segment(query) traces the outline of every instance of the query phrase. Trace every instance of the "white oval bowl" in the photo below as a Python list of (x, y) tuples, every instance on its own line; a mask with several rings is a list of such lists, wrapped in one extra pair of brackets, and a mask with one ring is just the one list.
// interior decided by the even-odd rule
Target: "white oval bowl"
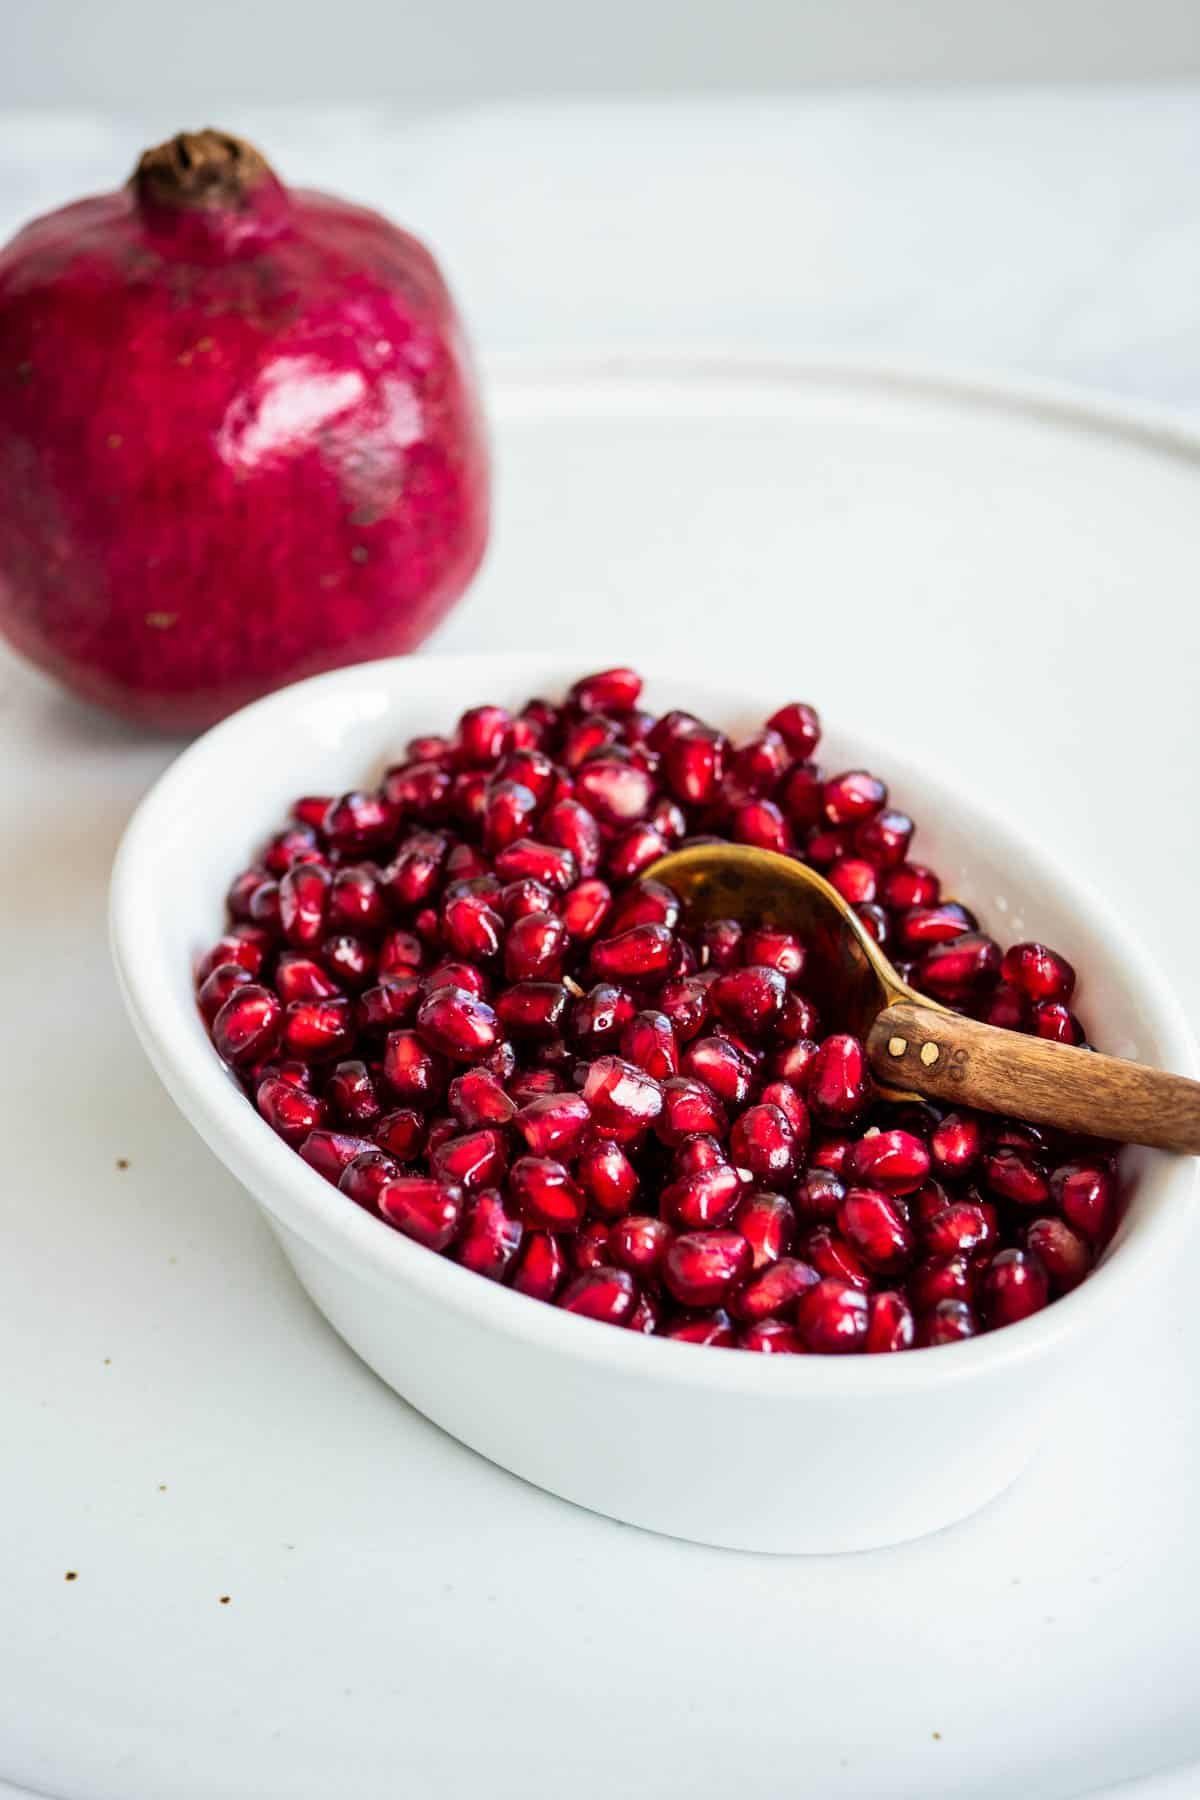
[[(1103, 1263), (1080, 1288), (1024, 1323), (964, 1343), (895, 1356), (770, 1358), (643, 1337), (575, 1317), (496, 1285), (424, 1250), (344, 1199), (263, 1123), (214, 1055), (193, 1001), (192, 967), (222, 928), (225, 888), (303, 792), (339, 792), (365, 783), (417, 733), (446, 730), (466, 707), (485, 700), (520, 706), (533, 692), (558, 696), (581, 671), (556, 659), (517, 655), (404, 658), (355, 666), (288, 687), (232, 716), (183, 752), (140, 805), (117, 852), (111, 891), (112, 948), (124, 997), (145, 1050), (180, 1110), (255, 1198), (309, 1295), (348, 1344), (400, 1394), (454, 1436), (512, 1472), (583, 1506), (656, 1531), (715, 1545), (778, 1552), (852, 1551), (915, 1538), (972, 1513), (1017, 1477), (1052, 1424), (1069, 1378), (1086, 1372), (1088, 1345), (1177, 1245), (1191, 1217), (1192, 1160), (1129, 1150), (1130, 1205)], [(820, 753), (826, 767), (872, 766), (919, 823), (919, 854), (1003, 942), (1034, 935), (1058, 946), (1081, 970), (1079, 1005), (1100, 1047), (1197, 1077), (1197, 1046), (1169, 987), (1135, 936), (1082, 881), (977, 804), (842, 720), (827, 726)], [(761, 692), (736, 690), (674, 670), (646, 670), (648, 705), (696, 709), (734, 733), (749, 731), (791, 694), (788, 682)]]

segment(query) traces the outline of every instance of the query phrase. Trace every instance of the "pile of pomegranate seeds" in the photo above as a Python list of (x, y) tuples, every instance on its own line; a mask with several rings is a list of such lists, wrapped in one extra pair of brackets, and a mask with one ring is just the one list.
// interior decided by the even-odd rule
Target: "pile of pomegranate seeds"
[(1001, 949), (910, 853), (914, 827), (877, 776), (861, 770), (825, 774), (813, 760), (821, 730), (813, 708), (790, 702), (740, 746), (688, 712), (645, 713), (637, 674), (616, 668), (581, 679), (561, 706), (535, 699), (517, 716), (494, 704), (472, 707), (449, 736), (416, 737), (376, 791), (298, 799), (291, 818), (229, 890), (230, 926), (197, 970), (199, 1006), (216, 1046), (272, 1129), (345, 1196), (397, 1230), (483, 1276), (591, 1319), (680, 1340), (777, 1354), (895, 1351), (950, 1342), (1020, 1320), (1083, 1281), (1115, 1226), (1118, 1172), (1110, 1147), (1005, 1119), (877, 1099), (861, 1041), (826, 1029), (806, 988), (807, 947), (786, 932), (720, 921), (685, 929), (675, 895), (643, 871), (689, 838), (714, 835), (791, 854), (823, 870), (916, 987), (977, 1018), (1071, 1044), (1083, 1043), (1070, 964), (1039, 943)]

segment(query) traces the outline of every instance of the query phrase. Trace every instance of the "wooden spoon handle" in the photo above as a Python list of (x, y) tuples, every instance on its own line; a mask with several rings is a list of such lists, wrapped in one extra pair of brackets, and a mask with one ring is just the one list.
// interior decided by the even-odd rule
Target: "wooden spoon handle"
[(896, 1003), (879, 1013), (866, 1039), (872, 1069), (881, 1081), (941, 1101), (949, 1101), (1094, 1136), (1200, 1155), (1200, 1083), (1124, 1060), (1024, 1035), (911, 1003)]

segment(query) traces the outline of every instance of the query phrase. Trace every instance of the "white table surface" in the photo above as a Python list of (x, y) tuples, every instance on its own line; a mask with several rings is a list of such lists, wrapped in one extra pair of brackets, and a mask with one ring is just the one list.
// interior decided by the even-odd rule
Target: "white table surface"
[[(0, 1133), (10, 1148), (0, 1194), (8, 1231), (27, 1234), (20, 1293), (9, 1293), (4, 1356), (17, 1397), (6, 1481), (39, 1483), (39, 1527), (0, 1555), (3, 1589), (47, 1609), (27, 1640), (46, 1676), (42, 1715), (0, 1721), (0, 1773), (42, 1791), (65, 1707), (114, 1718), (110, 1755), (55, 1793), (67, 1800), (140, 1792), (137, 1705), (101, 1660), (82, 1667), (73, 1650), (75, 1605), (111, 1621), (114, 1671), (140, 1656), (196, 1682), (195, 1713), (235, 1747), (248, 1729), (319, 1750), (323, 1725), (289, 1705), (289, 1668), (321, 1651), (301, 1633), (283, 1637), (243, 1701), (225, 1682), (235, 1610), (277, 1597), (369, 1611), (373, 1622), (350, 1666), (328, 1670), (339, 1743), (376, 1729), (381, 1707), (423, 1720), (397, 1748), (397, 1791), (447, 1795), (480, 1778), (482, 1739), (503, 1746), (494, 1793), (726, 1794), (768, 1757), (782, 1792), (866, 1794), (854, 1756), (821, 1738), (822, 1682), (861, 1680), (865, 1732), (893, 1734), (916, 1792), (990, 1792), (970, 1748), (1002, 1709), (1051, 1707), (1061, 1722), (1062, 1760), (1033, 1774), (1012, 1749), (1024, 1794), (1081, 1792), (1197, 1754), (1195, 1659), (1145, 1688), (1175, 1596), (1196, 1582), (1194, 1370), (1200, 1339), (1191, 1272), (1164, 1272), (1161, 1315), (1131, 1320), (1128, 1339), (1104, 1353), (1082, 1412), (1025, 1483), (959, 1532), (875, 1557), (782, 1565), (671, 1544), (589, 1518), (502, 1476), (405, 1411), (340, 1348), (300, 1295), (236, 1188), (171, 1111), (121, 1019), (104, 949), (103, 892), (112, 849), (135, 800), (171, 752), (75, 708), (0, 652), (0, 830), (16, 929), (6, 944)], [(373, 198), (439, 241), (486, 347), (722, 339), (781, 349), (819, 342), (1090, 379), (1143, 399), (1200, 407), (1200, 204), (1194, 181), (1200, 95), (818, 100), (791, 108), (674, 108), (424, 122), (401, 132), (360, 114), (254, 122), (289, 173)], [(964, 780), (999, 783), (1040, 829), (1061, 816), (1067, 788), (1063, 841), (1143, 924), (1195, 1007), (1200, 985), (1183, 952), (1200, 884), (1195, 827), (1195, 623), (1156, 618), (1152, 637), (1112, 610), (1064, 617), (1049, 584), (1040, 599), (1039, 680), (1002, 705), (990, 669), (1023, 649), (996, 615), (961, 636), (947, 616), (923, 675), (945, 688)], [(127, 123), (39, 120), (2, 135), (0, 223), (119, 176), (141, 131)], [(813, 629), (813, 698), (886, 701), (882, 671), (848, 667), (828, 629)], [(502, 647), (537, 629), (539, 598), (499, 616), (472, 602), (441, 633), (440, 647)], [(178, 1642), (144, 1638), (139, 1596), (105, 1578), (133, 1538), (156, 1595), (169, 1583)], [(1178, 1349), (1178, 1369), (1133, 1405), (1109, 1406), (1123, 1362), (1162, 1329)], [(395, 1691), (377, 1601), (381, 1581), (394, 1597), (394, 1632), (429, 1643), (429, 1692)], [(589, 640), (637, 630), (651, 655), (677, 644), (687, 611), (677, 595), (654, 617), (600, 619)], [(1088, 1753), (1090, 1695), (1114, 1659), (1126, 1670), (1136, 1731), (1108, 1719)], [(887, 1673), (916, 1647), (928, 1670), (928, 1717), (897, 1706)], [(349, 1491), (338, 1473), (374, 1433), (390, 1493)], [(823, 1662), (849, 1607), (862, 1613), (862, 1660)], [(345, 1556), (317, 1556), (333, 1503), (345, 1511)], [(763, 1662), (787, 1654), (798, 1670), (786, 1707)], [(691, 653), (727, 648), (711, 614), (692, 629)], [(1121, 1599), (1132, 1588), (1158, 1596), (1128, 1635)], [(27, 1612), (0, 1611), (0, 1651), (14, 1652)], [(513, 1706), (528, 1708), (528, 1763), (514, 1763)], [(538, 510), (527, 494), (509, 515), (513, 532), (535, 532)], [(821, 1741), (818, 1786), (805, 1788), (805, 1737)], [(980, 1667), (978, 1691), (958, 1678), (964, 1658)], [(1051, 1693), (1038, 1683), (1038, 1656), (1057, 1671)], [(1195, 1792), (1181, 1774), (1153, 1793)]]

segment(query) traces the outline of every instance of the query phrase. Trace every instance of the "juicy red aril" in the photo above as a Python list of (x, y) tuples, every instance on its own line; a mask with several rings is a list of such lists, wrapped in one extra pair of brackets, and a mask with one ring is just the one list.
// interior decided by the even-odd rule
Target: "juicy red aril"
[(591, 757), (576, 772), (576, 787), (581, 800), (595, 817), (608, 824), (627, 824), (644, 818), (655, 796), (655, 784), (651, 775), (631, 759), (630, 753), (615, 751)]
[(562, 922), (570, 938), (582, 942), (589, 942), (597, 936), (604, 927), (612, 908), (612, 893), (605, 882), (595, 879), (579, 882), (567, 895), (563, 903)]
[(309, 1001), (294, 1001), (287, 1006), (283, 1023), (283, 1042), (287, 1054), (305, 1061), (314, 1061), (336, 1058), (350, 1047), (353, 1037), (353, 1013), (350, 1001), (342, 996)]
[(1093, 1244), (1105, 1241), (1112, 1228), (1115, 1210), (1115, 1192), (1113, 1180), (1108, 1171), (1098, 1166), (1080, 1162), (1070, 1162), (1059, 1167), (1053, 1172), (1050, 1191), (1065, 1220)]
[(642, 691), (642, 679), (632, 668), (616, 667), (581, 678), (569, 691), (568, 702), (584, 713), (599, 712), (603, 713), (624, 712), (636, 707)]
[(878, 888), (877, 870), (871, 862), (857, 857), (839, 856), (827, 872), (827, 878), (844, 899), (854, 906), (874, 901)]
[(511, 1285), (517, 1291), (544, 1302), (552, 1301), (569, 1275), (569, 1262), (560, 1240), (551, 1232), (525, 1231), (512, 1273)]
[[(748, 1098), (754, 1077), (754, 1066), (749, 1057), (728, 1039), (712, 1036), (695, 1039), (689, 1046), (683, 1059), (683, 1068), (686, 1074), (704, 1085), (721, 1100), (730, 1105), (741, 1105)], [(711, 1129), (707, 1126), (697, 1126), (692, 1129)]]
[(1084, 1040), (1084, 1030), (1079, 1020), (1063, 1003), (1056, 1001), (1042, 1001), (1033, 1006), (1031, 1017), (1034, 1034), (1044, 1039), (1073, 1046), (1081, 1045)]
[(819, 715), (813, 707), (805, 703), (791, 702), (777, 710), (767, 721), (767, 727), (783, 738), (792, 756), (801, 760), (809, 758), (819, 743), (821, 731)]
[(679, 1054), (674, 1029), (669, 1018), (663, 1013), (647, 1010), (636, 1015), (626, 1026), (620, 1038), (619, 1049), (623, 1057), (643, 1069), (656, 1080), (663, 1081), (677, 1074), (679, 1067)]
[(511, 720), (509, 712), (503, 707), (487, 704), (468, 709), (460, 718), (455, 739), (455, 755), (461, 766), (470, 768), (483, 767), (495, 762), (504, 750)]
[(376, 972), (376, 959), (370, 947), (362, 938), (345, 932), (325, 937), (320, 947), (320, 954), (325, 966), (343, 988), (358, 992), (374, 980)]
[(935, 1212), (924, 1227), (922, 1235), (925, 1248), (932, 1256), (949, 1256), (969, 1253), (992, 1242), (996, 1235), (995, 1208), (989, 1214), (981, 1203), (956, 1201), (942, 1207)]
[(527, 834), (537, 814), (538, 802), (531, 789), (517, 781), (490, 782), (485, 792), (482, 827), (483, 842), (487, 851), (493, 854)]
[(798, 1246), (805, 1260), (809, 1261), (823, 1277), (830, 1277), (865, 1290), (870, 1286), (870, 1276), (864, 1263), (855, 1250), (829, 1224), (819, 1224), (811, 1229)]
[(551, 1230), (573, 1230), (583, 1221), (585, 1196), (562, 1163), (553, 1158), (529, 1155), (520, 1157), (513, 1163), (508, 1176), (508, 1190), (524, 1222), (529, 1225)]
[(671, 1222), (686, 1229), (721, 1226), (728, 1221), (742, 1190), (741, 1182), (735, 1169), (724, 1163), (685, 1176), (665, 1187), (660, 1196), (660, 1208)]
[(440, 988), (458, 988), (481, 999), (487, 999), (488, 985), (486, 977), (475, 964), (452, 958), (448, 958), (440, 961), (422, 977), (422, 997), (427, 997)]
[(374, 873), (368, 868), (351, 866), (340, 869), (334, 875), (329, 898), (328, 919), (332, 930), (368, 935), (381, 931), (387, 923), (387, 915), (381, 887)]
[(1029, 1152), (1019, 1148), (1006, 1146), (988, 1151), (981, 1164), (983, 1180), (989, 1192), (997, 1197), (1023, 1207), (1044, 1208), (1049, 1199), (1050, 1187), (1046, 1176)]
[(792, 761), (793, 754), (782, 734), (768, 727), (751, 738), (732, 753), (731, 773), (735, 782), (750, 795), (771, 795)]
[(756, 1038), (768, 1033), (781, 1014), (787, 994), (785, 977), (777, 970), (763, 965), (751, 965), (721, 973), (710, 987), (710, 1003), (720, 1018), (740, 1034)]
[(571, 1011), (569, 1022), (570, 1034), (578, 1043), (584, 1054), (593, 1053), (616, 1044), (625, 1027), (635, 1015), (637, 1009), (632, 997), (621, 987), (607, 983), (599, 983), (577, 1002)]
[(402, 1030), (389, 1033), (386, 1044), (383, 1065), (384, 1080), (400, 1099), (426, 1105), (441, 1093), (445, 1085), (445, 1066), (442, 1058), (429, 1049), (415, 1031)]
[(381, 1109), (374, 1082), (365, 1062), (357, 1059), (350, 1059), (336, 1064), (326, 1086), (326, 1095), (330, 1105), (339, 1119), (347, 1125), (369, 1127), (380, 1117)]
[(433, 823), (447, 816), (453, 783), (451, 773), (437, 761), (421, 757), (413, 757), (408, 763), (387, 769), (383, 783), (384, 798), (397, 816)]
[(848, 1173), (853, 1181), (882, 1189), (889, 1194), (905, 1195), (919, 1187), (930, 1172), (930, 1153), (920, 1139), (905, 1130), (873, 1131), (856, 1141), (850, 1153)]
[(315, 946), (325, 934), (332, 880), (328, 871), (320, 866), (305, 864), (288, 870), (279, 884), (279, 918), (284, 935), (292, 946), (303, 949)]
[(798, 1218), (805, 1222), (827, 1222), (835, 1219), (845, 1194), (844, 1184), (833, 1171), (814, 1163), (806, 1171), (793, 1191), (793, 1207)]
[(793, 1307), (808, 1290), (818, 1284), (821, 1278), (815, 1269), (799, 1259), (784, 1257), (755, 1272), (731, 1298), (729, 1308), (734, 1317), (744, 1323), (757, 1323), (780, 1314)]
[(812, 1065), (819, 1047), (814, 1039), (802, 1037), (797, 1041), (788, 1043), (781, 1049), (772, 1054), (767, 1065), (773, 1080), (785, 1081), (799, 1090), (806, 1090)]
[(604, 1219), (615, 1219), (630, 1211), (638, 1194), (639, 1182), (638, 1174), (622, 1147), (611, 1140), (604, 1139), (594, 1143), (582, 1152), (576, 1166), (576, 1176), (587, 1197), (592, 1210)]
[(463, 1197), (460, 1189), (429, 1176), (400, 1176), (384, 1183), (375, 1198), (380, 1215), (404, 1234), (430, 1249), (440, 1251), (448, 1247), (456, 1236), (462, 1219)]
[(515, 982), (558, 977), (569, 942), (567, 930), (562, 920), (552, 913), (531, 911), (518, 919), (510, 926), (504, 948), (506, 979)]
[(839, 775), (825, 782), (822, 794), (824, 816), (830, 825), (856, 824), (871, 817), (883, 808), (887, 799), (887, 786), (876, 777), (864, 770), (852, 770)]
[(752, 1259), (750, 1247), (745, 1238), (735, 1231), (704, 1231), (680, 1235), (670, 1245), (663, 1260), (662, 1271), (666, 1288), (680, 1304), (688, 1307), (707, 1308), (720, 1306), (749, 1272)]
[(285, 951), (277, 963), (274, 984), (277, 993), (286, 1005), (296, 1000), (312, 1000), (335, 997), (341, 993), (338, 980), (310, 956)]
[(218, 1013), (236, 989), (251, 984), (254, 978), (249, 970), (236, 963), (229, 962), (217, 965), (201, 984), (197, 994), (197, 1002), (205, 1022), (211, 1027)]
[(1086, 1237), (1064, 1221), (1050, 1216), (1033, 1221), (1024, 1234), (1026, 1248), (1038, 1258), (1047, 1273), (1051, 1291), (1057, 1295), (1067, 1292), (1079, 1285), (1090, 1271), (1092, 1256)]
[(958, 1341), (975, 1336), (979, 1328), (975, 1313), (969, 1304), (959, 1299), (948, 1298), (939, 1301), (921, 1317), (917, 1327), (916, 1343), (921, 1347), (929, 1347)]
[(559, 1032), (566, 1018), (569, 996), (567, 989), (558, 982), (522, 981), (514, 984), (499, 995), (496, 1002), (496, 1015), (506, 1030), (519, 1037), (552, 1038)]
[(969, 1115), (949, 1113), (937, 1124), (930, 1138), (930, 1153), (933, 1166), (939, 1174), (955, 1177), (965, 1174), (974, 1166), (982, 1150), (983, 1135), (979, 1123)]
[(850, 1123), (863, 1111), (869, 1094), (869, 1076), (865, 1048), (858, 1038), (842, 1033), (824, 1039), (813, 1059), (808, 1072), (806, 1093), (809, 1104), (820, 1120)]
[(620, 883), (635, 879), (659, 860), (667, 853), (668, 843), (654, 828), (644, 823), (630, 827), (610, 841), (604, 863), (606, 873), (613, 882)]
[(1000, 951), (993, 939), (977, 932), (968, 932), (928, 949), (917, 964), (916, 984), (937, 996), (951, 997), (976, 991), (994, 981), (999, 971)]
[(747, 1108), (735, 1121), (730, 1132), (730, 1153), (735, 1165), (761, 1181), (782, 1181), (791, 1171), (796, 1159), (795, 1135), (783, 1111), (777, 1106), (762, 1103)]
[(961, 936), (975, 928), (976, 919), (966, 908), (954, 901), (944, 901), (932, 906), (914, 906), (900, 916), (897, 922), (897, 935), (899, 943), (904, 949), (916, 952)]
[(741, 1348), (746, 1351), (768, 1354), (806, 1354), (806, 1348), (796, 1328), (779, 1319), (770, 1318), (746, 1327), (738, 1341)]
[(940, 897), (940, 882), (935, 873), (923, 865), (902, 862), (897, 867), (885, 869), (881, 878), (879, 898), (884, 905), (893, 911), (926, 910), (935, 907)]
[(746, 933), (743, 946), (746, 965), (756, 965), (778, 971), (788, 982), (796, 979), (804, 969), (806, 957), (804, 946), (792, 933), (777, 929), (759, 928)]
[(751, 1190), (738, 1203), (732, 1219), (733, 1226), (745, 1237), (751, 1248), (753, 1270), (758, 1271), (777, 1261), (789, 1251), (795, 1234), (796, 1218), (792, 1205), (781, 1195), (769, 1190)]
[(504, 1127), (515, 1118), (517, 1110), (516, 1104), (492, 1074), (482, 1068), (474, 1067), (455, 1077), (449, 1086), (448, 1103), (456, 1118), (467, 1127), (490, 1126)]
[(560, 1309), (597, 1321), (615, 1325), (626, 1325), (636, 1309), (638, 1294), (636, 1284), (627, 1270), (602, 1266), (587, 1270), (572, 1281), (557, 1302)]
[(722, 1309), (685, 1314), (668, 1320), (661, 1334), (673, 1340), (692, 1344), (726, 1348), (735, 1346), (739, 1340), (727, 1313)]
[(779, 806), (769, 800), (753, 800), (735, 809), (731, 824), (731, 836), (734, 842), (788, 855), (794, 848), (794, 841), (789, 823)]
[(993, 1327), (1017, 1322), (1045, 1306), (1049, 1298), (1049, 1283), (1046, 1271), (1035, 1252), (1019, 1249), (1008, 1249), (998, 1252), (984, 1273), (980, 1294), (980, 1305), (985, 1321)]
[(715, 798), (723, 772), (726, 741), (721, 734), (710, 731), (693, 721), (691, 725), (673, 732), (663, 745), (654, 743), (655, 733), (650, 734), (655, 749), (661, 748), (664, 760), (663, 767), (667, 785), (675, 799), (685, 805), (704, 807)]
[(663, 1109), (663, 1087), (643, 1070), (619, 1057), (603, 1055), (589, 1066), (583, 1089), (583, 1096), (600, 1128), (611, 1133), (640, 1129), (653, 1123)]
[(869, 1319), (868, 1297), (858, 1288), (832, 1277), (824, 1277), (801, 1294), (795, 1309), (795, 1320), (802, 1342), (809, 1351), (825, 1354), (857, 1353), (865, 1349)]
[(482, 1128), (459, 1137), (452, 1137), (439, 1144), (430, 1159), (435, 1173), (446, 1183), (462, 1187), (469, 1192), (496, 1185), (503, 1177), (508, 1163), (503, 1135), (493, 1128)]
[(505, 883), (521, 879), (536, 880), (556, 894), (566, 893), (579, 879), (579, 871), (575, 858), (569, 850), (523, 837), (501, 850), (494, 861), (497, 873)]
[(471, 1061), (488, 1054), (500, 1036), (496, 1012), (476, 995), (458, 987), (439, 987), (428, 995), (417, 1012), (417, 1028), (421, 1036), (432, 1049), (455, 1060)]
[(280, 1078), (267, 1078), (258, 1085), (255, 1098), (258, 1111), (276, 1133), (293, 1148), (298, 1148), (313, 1129), (323, 1124), (326, 1110), (323, 1100)]
[(400, 1108), (385, 1113), (374, 1126), (373, 1136), (377, 1145), (391, 1154), (401, 1163), (413, 1161), (420, 1153), (425, 1142), (426, 1132), (425, 1121), (419, 1113), (410, 1108)]
[(360, 1029), (371, 1038), (411, 1023), (415, 1018), (422, 996), (422, 985), (413, 977), (400, 979), (390, 978), (364, 991), (358, 1000), (358, 1017)]
[(332, 801), (322, 823), (322, 832), (330, 847), (341, 852), (355, 852), (372, 848), (386, 839), (394, 825), (394, 813), (382, 795), (355, 791)]
[(868, 1307), (868, 1326), (865, 1346), (867, 1353), (885, 1353), (901, 1351), (912, 1347), (916, 1335), (912, 1311), (902, 1294), (894, 1291), (883, 1291), (871, 1294)]
[(1027, 1025), (1028, 1004), (1019, 990), (1001, 981), (992, 992), (984, 1017), (985, 1022), (1004, 1029), (1021, 1030)]
[(1025, 942), (1012, 946), (1004, 955), (1001, 968), (1004, 979), (1016, 987), (1031, 1001), (1068, 1001), (1073, 993), (1076, 977), (1072, 965), (1054, 951), (1037, 942)]
[(485, 1189), (468, 1201), (460, 1235), (453, 1251), (454, 1260), (474, 1273), (495, 1281), (503, 1281), (512, 1267), (520, 1249), (524, 1233), (522, 1223), (507, 1212), (500, 1194), (493, 1189)]
[(639, 879), (629, 886), (613, 910), (609, 924), (609, 935), (615, 936), (639, 925), (656, 925), (672, 931), (679, 925), (681, 913), (680, 903), (673, 890), (653, 879)]
[(962, 1300), (970, 1298), (974, 1285), (974, 1276), (969, 1258), (961, 1254), (928, 1258), (912, 1271), (906, 1283), (908, 1297), (917, 1313), (924, 1314), (946, 1299)]
[(542, 1157), (570, 1157), (577, 1149), (590, 1129), (591, 1113), (586, 1101), (578, 1095), (562, 1093), (541, 1097), (527, 1103), (517, 1115), (516, 1123), (531, 1153)]
[(857, 852), (880, 870), (896, 868), (903, 864), (914, 830), (913, 820), (901, 811), (885, 808), (857, 826), (854, 833), (854, 846)]
[(384, 884), (394, 904), (403, 908), (419, 908), (436, 892), (440, 882), (442, 867), (450, 842), (444, 834), (433, 832), (416, 832), (410, 835), (396, 859), (384, 873)]
[(661, 1219), (651, 1216), (630, 1214), (613, 1224), (608, 1232), (607, 1245), (610, 1261), (617, 1266), (627, 1269), (641, 1281), (646, 1281), (655, 1275), (672, 1235), (669, 1226)]
[(605, 980), (642, 982), (664, 975), (670, 966), (674, 943), (671, 932), (662, 925), (647, 924), (635, 926), (614, 936), (593, 943), (591, 951), (591, 966), (596, 976)]
[(660, 1137), (666, 1144), (677, 1144), (685, 1138), (697, 1133), (724, 1134), (728, 1120), (722, 1102), (704, 1082), (683, 1076), (670, 1079), (662, 1085), (663, 1107), (657, 1130)]
[(196, 982), (201, 985), (216, 968), (226, 963), (235, 963), (246, 969), (253, 979), (261, 973), (271, 945), (270, 935), (256, 926), (240, 925), (220, 939), (200, 962), (195, 973)]
[(420, 939), (412, 932), (397, 930), (388, 934), (380, 945), (378, 959), (378, 971), (381, 979), (387, 976), (405, 977), (419, 970), (425, 962), (425, 949)]
[(446, 902), (442, 912), (443, 941), (456, 956), (475, 961), (486, 961), (498, 954), (504, 935), (504, 922), (500, 914), (478, 896), (465, 895)]
[(801, 762), (789, 772), (777, 797), (785, 815), (795, 831), (802, 833), (810, 830), (817, 825), (822, 816), (822, 782), (819, 769), (813, 763)]
[(222, 1058), (235, 1067), (246, 1067), (263, 1060), (273, 1052), (279, 1040), (284, 1011), (278, 998), (270, 989), (255, 982), (234, 987), (212, 1021), (213, 1043)]
[(912, 1255), (912, 1236), (893, 1201), (886, 1193), (863, 1187), (849, 1187), (838, 1210), (837, 1221), (840, 1234), (870, 1269), (885, 1275), (895, 1273), (907, 1265)]
[(601, 715), (577, 720), (568, 729), (561, 753), (563, 763), (568, 770), (575, 771), (586, 761), (615, 745), (619, 738), (619, 729), (615, 721)]
[(342, 1171), (337, 1184), (341, 1192), (368, 1211), (377, 1211), (379, 1191), (385, 1183), (402, 1173), (395, 1158), (379, 1149), (369, 1149), (354, 1158)]
[(338, 1185), (344, 1169), (358, 1156), (373, 1152), (376, 1147), (368, 1140), (355, 1136), (314, 1128), (300, 1146), (300, 1155), (313, 1169), (334, 1186)]
[(592, 812), (577, 800), (565, 797), (548, 809), (542, 820), (541, 829), (547, 842), (569, 851), (574, 856), (581, 876), (585, 878), (594, 877), (599, 866), (602, 844), (600, 829)]

